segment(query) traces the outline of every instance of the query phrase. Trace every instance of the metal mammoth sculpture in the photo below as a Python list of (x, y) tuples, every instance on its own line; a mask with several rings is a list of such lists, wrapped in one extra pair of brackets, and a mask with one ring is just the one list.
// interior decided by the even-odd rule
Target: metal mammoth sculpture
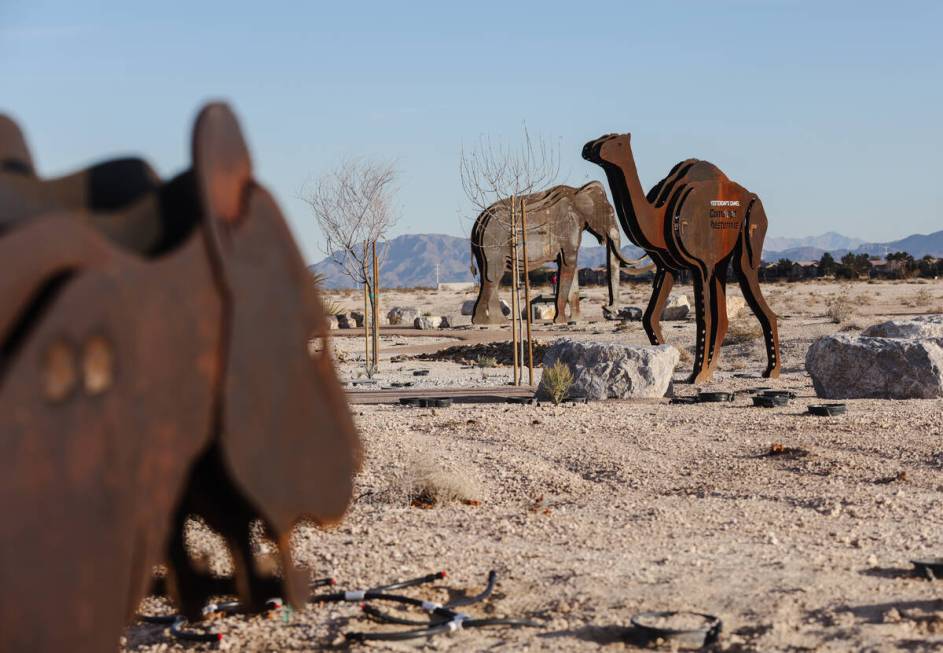
[(601, 166), (606, 174), (622, 225), (632, 242), (646, 251), (656, 266), (653, 294), (643, 318), (644, 327), (653, 345), (665, 342), (658, 322), (677, 273), (685, 269), (691, 272), (694, 284), (697, 323), (696, 352), (691, 382), (709, 381), (719, 361), (720, 349), (728, 327), (725, 298), (727, 269), (732, 261), (744, 297), (761, 324), (765, 339), (768, 361), (764, 377), (778, 377), (781, 369), (776, 315), (767, 304), (760, 289), (758, 273), (768, 222), (759, 197), (731, 180), (712, 163), (690, 158), (678, 164), (646, 194), (642, 189), (631, 148), (631, 134), (611, 134), (589, 142), (583, 148), (582, 157)]
[[(553, 261), (559, 266), (555, 300), (555, 322), (567, 322), (566, 305), (570, 303), (571, 317), (578, 316), (578, 300), (574, 295), (578, 253), (583, 231), (589, 231), (607, 250), (607, 275), (610, 307), (619, 301), (619, 264), (632, 265), (637, 262), (626, 260), (620, 252), (620, 234), (613, 209), (600, 182), (591, 182), (579, 188), (562, 185), (517, 199), (526, 207), (527, 221), (528, 270), (533, 270)], [(502, 278), (512, 265), (509, 200), (504, 199), (490, 206), (478, 216), (471, 231), (471, 254), (480, 276), (480, 287), (473, 314), (473, 324), (499, 324), (506, 320), (499, 307), (498, 289)]]
[[(150, 586), (153, 565), (167, 562), (170, 593), (187, 616), (194, 619), (218, 585), (190, 560), (184, 541), (184, 520), (198, 514), (226, 539), (233, 555), (236, 588), (245, 609), (262, 609), (267, 599), (279, 595), (299, 606), (307, 596), (307, 584), (292, 564), (288, 540), (291, 527), (302, 517), (326, 524), (341, 518), (352, 495), (352, 477), (361, 461), (359, 440), (329, 356), (308, 351), (311, 336), (326, 337), (324, 309), (274, 198), (252, 177), (252, 163), (235, 117), (226, 105), (212, 104), (202, 110), (193, 129), (191, 169), (162, 184), (144, 162), (131, 159), (105, 163), (62, 179), (38, 179), (26, 143), (14, 122), (0, 117), (0, 449), (0, 502), (5, 507), (0, 529), (0, 651), (102, 651), (116, 648), (121, 631)], [(257, 569), (250, 545), (250, 525), (259, 519), (278, 546), (282, 576), (267, 576)]]

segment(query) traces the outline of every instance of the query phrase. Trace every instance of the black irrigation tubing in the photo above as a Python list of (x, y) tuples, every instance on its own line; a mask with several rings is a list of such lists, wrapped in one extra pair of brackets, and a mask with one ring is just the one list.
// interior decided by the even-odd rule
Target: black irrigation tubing
[[(182, 641), (199, 642), (208, 642), (212, 643), (221, 641), (223, 637), (222, 633), (214, 630), (203, 632), (183, 628), (187, 621), (180, 613), (170, 615), (139, 615), (139, 619), (145, 623), (170, 625), (170, 632), (173, 637)], [(232, 614), (239, 611), (241, 605), (236, 601), (217, 603), (210, 603), (203, 610), (204, 616), (216, 613)], [(281, 599), (270, 599), (267, 604), (271, 611), (282, 607)]]
[[(489, 573), (485, 589), (477, 595), (468, 597), (462, 597), (448, 602), (441, 606), (433, 603), (428, 603), (422, 607), (429, 613), (431, 607), (443, 607), (447, 609), (452, 609), (458, 607), (471, 605), (485, 600), (490, 597), (495, 588), (497, 577), (496, 571), (492, 570)], [(360, 605), (366, 614), (379, 621), (384, 621), (390, 623), (397, 623), (401, 625), (422, 625), (429, 622), (400, 618), (386, 613), (372, 606), (365, 604)]]
[(455, 615), (452, 619), (422, 628), (391, 632), (353, 632), (345, 634), (345, 640), (353, 642), (376, 641), (400, 641), (421, 638), (426, 638), (438, 634), (453, 632), (466, 628), (494, 626), (501, 626), (540, 627), (538, 623), (522, 619), (502, 618), (473, 619), (461, 613), (452, 613)]

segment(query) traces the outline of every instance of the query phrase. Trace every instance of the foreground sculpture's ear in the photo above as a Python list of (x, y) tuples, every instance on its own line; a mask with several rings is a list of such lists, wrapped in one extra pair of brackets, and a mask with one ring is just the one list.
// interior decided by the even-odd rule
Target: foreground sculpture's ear
[(243, 211), (245, 200), (245, 190), (252, 180), (252, 167), (250, 155), (236, 117), (230, 108), (224, 103), (212, 103), (203, 108), (199, 114), (193, 131), (192, 152), (193, 168), (199, 188), (205, 214), (208, 218), (226, 223), (235, 223)]
[(6, 115), (0, 114), (0, 172), (14, 172), (35, 177), (35, 170), (24, 135), (15, 121)]

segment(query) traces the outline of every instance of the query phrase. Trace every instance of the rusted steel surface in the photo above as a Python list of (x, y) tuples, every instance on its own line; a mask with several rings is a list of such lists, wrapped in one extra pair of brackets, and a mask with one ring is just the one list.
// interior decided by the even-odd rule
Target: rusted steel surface
[[(121, 630), (150, 586), (153, 565), (168, 563), (168, 589), (184, 613), (195, 619), (217, 583), (196, 567), (183, 545), (184, 520), (198, 514), (225, 537), (233, 554), (239, 600), (249, 609), (262, 609), (265, 600), (279, 595), (300, 605), (307, 596), (307, 585), (294, 570), (287, 545), (289, 528), (302, 517), (326, 524), (340, 519), (351, 497), (352, 477), (360, 463), (360, 444), (329, 357), (307, 350), (311, 336), (326, 337), (326, 322), (318, 295), (274, 199), (253, 179), (251, 162), (235, 117), (224, 104), (203, 109), (193, 130), (193, 168), (164, 183), (139, 160), (112, 161), (57, 180), (38, 179), (20, 130), (10, 119), (0, 118), (0, 442), (0, 497), (5, 513), (0, 525), (0, 651), (99, 651), (116, 649)], [(260, 519), (279, 548), (282, 577), (265, 577), (256, 570), (249, 545), (249, 527)]]
[(719, 361), (720, 349), (728, 328), (725, 295), (728, 266), (733, 262), (744, 297), (762, 326), (766, 345), (768, 362), (764, 377), (777, 377), (781, 369), (776, 315), (767, 304), (760, 290), (758, 273), (768, 222), (759, 197), (731, 180), (713, 164), (695, 159), (684, 160), (646, 194), (642, 189), (631, 148), (630, 134), (611, 134), (589, 142), (583, 147), (583, 157), (602, 167), (606, 174), (621, 223), (632, 242), (646, 250), (656, 266), (652, 297), (643, 317), (643, 325), (653, 345), (664, 342), (659, 320), (677, 274), (684, 269), (691, 272), (694, 284), (697, 330), (696, 353), (691, 382), (709, 381)]
[[(600, 183), (592, 182), (579, 188), (561, 185), (542, 192), (521, 197), (518, 201), (524, 203), (528, 222), (527, 237), (528, 258), (527, 269), (533, 270), (547, 263), (555, 262), (558, 266), (555, 323), (567, 322), (566, 305), (570, 304), (571, 317), (575, 319), (579, 313), (575, 275), (577, 268), (577, 257), (583, 231), (589, 231), (607, 250), (607, 267), (609, 283), (609, 306), (618, 301), (619, 263), (630, 265), (620, 253), (620, 235), (614, 212)], [(472, 320), (474, 324), (498, 324), (506, 321), (499, 307), (498, 289), (502, 277), (512, 266), (509, 200), (500, 200), (478, 215), (471, 232), (471, 253), (480, 277), (480, 288)], [(519, 204), (515, 212), (520, 215)]]

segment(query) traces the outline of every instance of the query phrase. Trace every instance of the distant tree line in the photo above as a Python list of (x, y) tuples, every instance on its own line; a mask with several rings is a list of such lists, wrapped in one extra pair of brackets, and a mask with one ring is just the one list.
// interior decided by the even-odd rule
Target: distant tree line
[(797, 280), (824, 277), (850, 280), (864, 278), (897, 278), (902, 279), (918, 277), (927, 278), (935, 278), (943, 275), (943, 259), (927, 255), (917, 260), (909, 253), (901, 251), (888, 254), (883, 261), (871, 257), (867, 254), (848, 253), (837, 260), (829, 253), (825, 252), (817, 263), (805, 264), (796, 263), (788, 259), (781, 259), (775, 263), (765, 266), (762, 276), (768, 280), (775, 279)]

